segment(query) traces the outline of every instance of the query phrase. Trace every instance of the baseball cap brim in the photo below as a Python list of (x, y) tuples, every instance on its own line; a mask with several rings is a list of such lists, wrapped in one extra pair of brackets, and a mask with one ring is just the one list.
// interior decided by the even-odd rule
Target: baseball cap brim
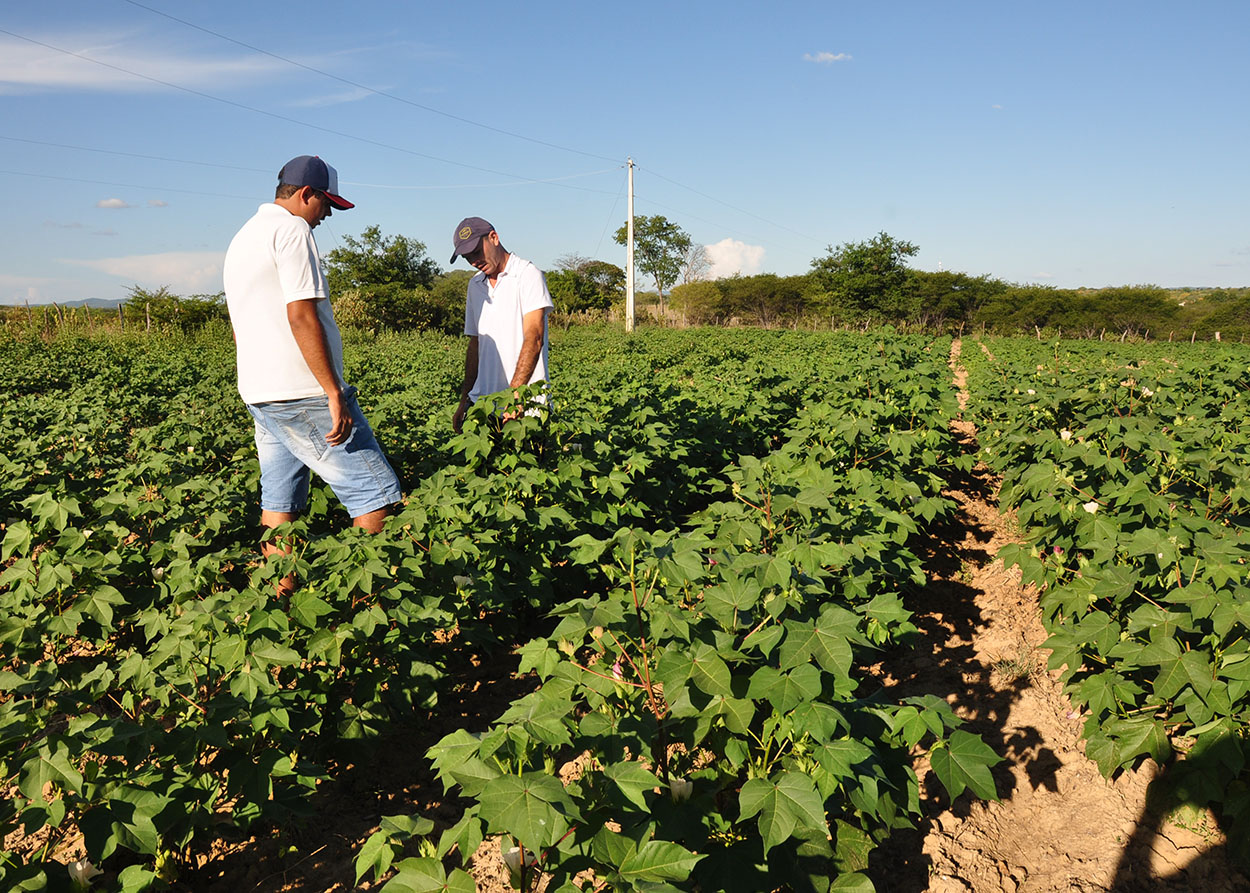
[(345, 210), (355, 208), (354, 204), (339, 196), (324, 190), (324, 193), (334, 207), (340, 210)]
[(449, 263), (454, 263), (457, 258), (471, 253), (477, 249), (483, 236), (479, 235), (469, 240), (460, 243), (449, 260)]

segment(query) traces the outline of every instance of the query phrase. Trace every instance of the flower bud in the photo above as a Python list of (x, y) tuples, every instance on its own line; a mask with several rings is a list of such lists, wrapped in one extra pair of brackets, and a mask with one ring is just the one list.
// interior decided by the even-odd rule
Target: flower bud
[(679, 803), (689, 800), (692, 795), (693, 789), (693, 784), (692, 780), (684, 778), (672, 778), (670, 781), (670, 793), (674, 802)]
[(94, 877), (104, 873), (86, 859), (81, 859), (67, 866), (67, 870), (72, 880), (77, 887), (84, 890), (89, 887)]

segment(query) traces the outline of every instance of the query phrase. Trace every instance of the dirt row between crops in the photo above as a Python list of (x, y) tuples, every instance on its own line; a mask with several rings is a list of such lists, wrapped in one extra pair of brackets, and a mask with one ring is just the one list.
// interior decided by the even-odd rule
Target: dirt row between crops
[[(951, 482), (948, 495), (958, 502), (958, 515), (927, 558), (929, 583), (909, 604), (927, 643), (885, 660), (876, 668), (900, 696), (932, 694), (942, 697), (1006, 760), (994, 770), (999, 802), (975, 802), (966, 794), (949, 804), (921, 759), (923, 821), (918, 831), (895, 834), (874, 859), (873, 878), (880, 893), (929, 890), (938, 893), (1020, 893), (1248, 890), (1250, 882), (1231, 865), (1223, 837), (1211, 813), (1193, 808), (1170, 812), (1158, 804), (1157, 768), (1151, 763), (1108, 782), (1085, 755), (1080, 736), (1083, 719), (1064, 695), (1056, 672), (1048, 671), (1036, 593), (1020, 584), (1018, 572), (1006, 570), (994, 557), (1001, 545), (1020, 539), (1014, 524), (997, 510), (998, 482), (980, 463), (969, 475)], [(955, 340), (950, 354), (962, 410), (966, 406), (965, 371), (960, 363), (961, 341)], [(976, 451), (976, 428), (961, 419), (953, 426), (966, 452)]]
[[(1194, 809), (1172, 814), (1151, 807), (1153, 764), (1107, 782), (1085, 756), (1080, 737), (1082, 719), (1065, 697), (1055, 672), (1048, 672), (1036, 596), (993, 557), (1002, 545), (1019, 537), (1013, 524), (997, 510), (997, 482), (983, 465), (949, 483), (947, 494), (958, 503), (957, 516), (930, 540), (925, 561), (930, 583), (909, 597), (922, 640), (888, 655), (871, 670), (900, 697), (930, 693), (942, 697), (1006, 760), (994, 770), (1000, 801), (984, 804), (965, 794), (951, 805), (920, 757), (916, 767), (922, 783), (922, 818), (916, 831), (896, 832), (874, 856), (870, 872), (879, 893), (1033, 893), (1250, 890), (1248, 879), (1231, 867), (1223, 838), (1211, 814)], [(222, 842), (182, 879), (178, 889), (317, 893), (379, 888), (379, 883), (354, 884), (353, 857), (384, 815), (421, 813), (445, 827), (457, 820), (464, 805), (444, 795), (430, 770), (424, 749), (456, 727), (482, 729), (531, 683), (511, 678), (515, 658), (498, 655), (465, 655), (454, 691), (429, 723), (389, 736), (374, 749), (345, 759), (311, 804), (317, 817), (272, 837), (250, 836)], [(468, 866), (482, 893), (501, 893), (510, 889), (497, 844), (485, 843)], [(966, 399), (958, 339), (950, 352), (962, 408)], [(965, 451), (976, 452), (975, 428), (962, 420), (954, 426)]]

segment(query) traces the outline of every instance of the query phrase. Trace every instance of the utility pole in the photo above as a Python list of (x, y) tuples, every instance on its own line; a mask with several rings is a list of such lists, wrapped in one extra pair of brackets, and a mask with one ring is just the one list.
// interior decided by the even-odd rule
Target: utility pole
[(634, 260), (634, 201), (633, 174), (634, 164), (631, 158), (627, 158), (628, 176), (627, 221), (626, 295), (625, 328), (627, 333), (633, 332), (635, 320), (635, 283)]

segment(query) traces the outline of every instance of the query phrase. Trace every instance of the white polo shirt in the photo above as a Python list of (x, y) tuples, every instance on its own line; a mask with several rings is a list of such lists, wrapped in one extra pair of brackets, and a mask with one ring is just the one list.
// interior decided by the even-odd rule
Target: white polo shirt
[(291, 331), (287, 315), (287, 303), (317, 298), (316, 306), (336, 374), (342, 380), (342, 340), (331, 311), (326, 280), (322, 271), (319, 253), (308, 222), (275, 203), (265, 203), (235, 235), (226, 254), (223, 277), (227, 306), (235, 336), (239, 393), (247, 404), (323, 395), (324, 390), (307, 365)]
[[(553, 303), (542, 274), (534, 264), (511, 253), (504, 269), (499, 275), (492, 289), (485, 273), (479, 273), (468, 281), (464, 333), (478, 338), (478, 374), (469, 396), (473, 402), (485, 395), (504, 390), (509, 387), (516, 368), (523, 342), (523, 317), (533, 310), (553, 308)], [(542, 348), (529, 383), (546, 380), (548, 359), (546, 319), (544, 319)]]

